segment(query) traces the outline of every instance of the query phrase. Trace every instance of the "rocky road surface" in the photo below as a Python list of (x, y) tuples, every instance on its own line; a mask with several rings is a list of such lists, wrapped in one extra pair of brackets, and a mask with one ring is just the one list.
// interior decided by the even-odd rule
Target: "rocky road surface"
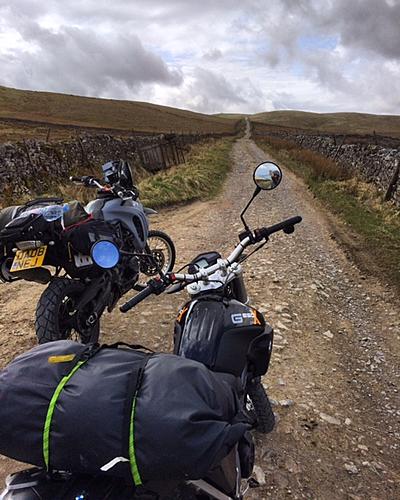
[[(285, 168), (281, 186), (274, 191), (261, 193), (247, 216), (253, 227), (272, 224), (290, 216), (302, 214), (304, 221), (293, 235), (278, 234), (272, 237), (269, 245), (246, 263), (246, 279), (252, 304), (260, 309), (275, 329), (275, 343), (270, 370), (264, 380), (279, 420), (275, 430), (270, 435), (257, 437), (257, 464), (248, 498), (260, 499), (267, 498), (381, 500), (400, 498), (400, 454), (399, 357), (400, 319), (398, 298), (388, 287), (374, 279), (361, 274), (332, 237), (332, 222), (298, 179)], [(253, 192), (252, 173), (255, 166), (268, 157), (246, 136), (235, 143), (232, 154), (233, 168), (222, 194), (215, 200), (164, 210), (153, 224), (167, 231), (175, 240), (180, 265), (201, 251), (214, 249), (226, 254), (232, 249), (242, 228), (239, 213)], [(141, 343), (159, 350), (171, 351), (174, 319), (179, 306), (185, 298), (182, 294), (149, 299), (125, 316), (117, 311), (103, 318), (102, 339), (107, 342), (122, 340)], [(17, 283), (0, 287), (0, 352), (3, 365), (19, 353), (34, 345), (33, 315), (36, 302), (43, 287)], [(0, 480), (19, 464), (0, 457)]]

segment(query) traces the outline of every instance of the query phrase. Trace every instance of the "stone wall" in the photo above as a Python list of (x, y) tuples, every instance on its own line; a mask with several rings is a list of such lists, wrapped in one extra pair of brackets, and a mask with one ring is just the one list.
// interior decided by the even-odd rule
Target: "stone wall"
[(396, 139), (376, 136), (351, 136), (322, 134), (318, 135), (300, 131), (268, 128), (254, 124), (253, 129), (253, 137), (272, 137), (296, 143), (302, 148), (309, 149), (330, 158), (352, 172), (368, 182), (373, 182), (382, 192), (384, 196), (387, 192), (390, 184), (394, 183), (389, 198), (394, 201), (396, 205), (400, 206), (400, 178), (399, 174), (400, 156), (400, 141)]
[(167, 141), (175, 141), (180, 147), (184, 148), (189, 145), (211, 137), (210, 135), (165, 135), (121, 137), (116, 137), (108, 135), (93, 135), (79, 136), (74, 139), (60, 142), (47, 143), (44, 141), (30, 140), (14, 143), (0, 144), (0, 193), (7, 193), (8, 198), (31, 192), (37, 194), (45, 191), (56, 183), (65, 183), (70, 175), (84, 175), (89, 172), (101, 172), (100, 166), (110, 160), (122, 158), (128, 160), (134, 168), (140, 164), (140, 150), (148, 146), (154, 146)]

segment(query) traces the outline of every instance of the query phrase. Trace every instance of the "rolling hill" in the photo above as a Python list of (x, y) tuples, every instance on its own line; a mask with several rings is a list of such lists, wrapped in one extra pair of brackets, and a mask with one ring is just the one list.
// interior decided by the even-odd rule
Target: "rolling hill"
[(255, 114), (249, 117), (251, 121), (266, 124), (272, 126), (290, 127), (307, 130), (312, 130), (317, 132), (359, 134), (376, 134), (400, 138), (400, 116), (392, 115), (380, 115), (357, 113), (327, 113), (323, 114), (299, 111), (274, 111)]
[(149, 103), (84, 97), (55, 93), (19, 90), (0, 86), (0, 140), (15, 140), (20, 138), (41, 137), (45, 136), (50, 126), (52, 138), (61, 138), (76, 133), (75, 128), (82, 129), (91, 129), (121, 133), (167, 133), (171, 132), (190, 133), (230, 133), (234, 132), (237, 120), (228, 120), (214, 116)]
[[(51, 139), (62, 139), (85, 131), (92, 132), (100, 132), (121, 135), (136, 133), (208, 133), (225, 134), (233, 133), (238, 124), (247, 115), (238, 113), (223, 113), (210, 115), (144, 102), (83, 97), (57, 93), (20, 90), (0, 86), (0, 142), (32, 138), (47, 138), (50, 132)], [(247, 116), (253, 122), (270, 126), (275, 126), (338, 134), (376, 134), (400, 138), (400, 116), (392, 115), (379, 115), (356, 113), (317, 113), (285, 110), (259, 113)]]

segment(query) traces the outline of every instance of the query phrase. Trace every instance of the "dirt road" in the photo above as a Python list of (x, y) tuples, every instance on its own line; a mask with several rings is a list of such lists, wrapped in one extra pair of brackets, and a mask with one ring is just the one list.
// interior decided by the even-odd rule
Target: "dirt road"
[[(275, 330), (275, 344), (271, 368), (264, 381), (280, 421), (272, 434), (257, 438), (257, 466), (254, 474), (260, 486), (249, 491), (249, 498), (366, 499), (394, 499), (400, 497), (399, 407), (399, 353), (400, 325), (399, 304), (389, 288), (361, 274), (331, 237), (331, 223), (300, 181), (284, 168), (284, 179), (277, 190), (260, 194), (247, 218), (253, 226), (272, 224), (292, 215), (301, 214), (305, 220), (294, 235), (275, 235), (266, 249), (247, 262), (246, 276), (252, 303), (263, 311)], [(232, 248), (241, 229), (239, 213), (253, 191), (252, 170), (267, 157), (250, 139), (242, 138), (235, 144), (233, 152), (233, 169), (226, 183), (224, 191), (216, 200), (163, 211), (154, 224), (170, 233), (175, 241), (181, 264), (203, 250), (217, 249), (224, 254)], [(117, 312), (107, 316), (103, 324), (103, 340), (109, 342), (119, 339), (144, 343), (156, 349), (171, 350), (174, 317), (183, 296), (164, 296), (151, 299), (125, 316)], [(3, 365), (17, 353), (34, 345), (33, 318), (35, 305), (42, 288), (38, 285), (17, 284), (0, 288), (0, 318), (1, 358)], [(3, 458), (0, 462), (1, 478), (16, 465)]]

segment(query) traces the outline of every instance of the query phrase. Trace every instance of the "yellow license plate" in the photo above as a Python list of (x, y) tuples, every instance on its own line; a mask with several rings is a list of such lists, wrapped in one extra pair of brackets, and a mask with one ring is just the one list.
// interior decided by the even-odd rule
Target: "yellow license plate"
[(10, 271), (14, 272), (43, 266), (43, 263), (47, 248), (47, 245), (45, 245), (34, 249), (24, 250), (18, 250), (14, 258)]

